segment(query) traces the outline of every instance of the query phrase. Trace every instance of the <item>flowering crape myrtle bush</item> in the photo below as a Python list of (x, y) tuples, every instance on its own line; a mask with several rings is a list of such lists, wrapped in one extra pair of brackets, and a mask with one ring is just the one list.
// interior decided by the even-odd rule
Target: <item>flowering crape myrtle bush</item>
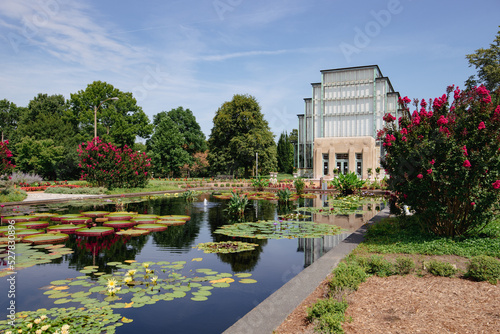
[[(418, 109), (411, 114), (408, 106), (411, 101), (406, 97), (399, 100), (402, 110), (402, 117), (398, 119), (388, 113), (384, 116), (385, 128), (381, 135), (387, 153), (383, 165), (390, 177), (388, 182), (395, 195), (395, 200), (399, 207), (405, 204), (415, 211), (424, 227), (438, 235), (452, 237), (467, 234), (475, 230), (479, 230), (490, 222), (499, 206), (500, 192), (500, 120), (499, 91), (491, 94), (484, 86), (461, 92), (459, 87), (449, 86), (445, 95), (428, 102), (415, 100), (414, 104)], [(453, 91), (453, 101), (449, 102)]]
[(78, 149), (79, 159), (79, 166), (82, 170), (80, 179), (85, 180), (94, 186), (103, 186), (109, 189), (120, 187), (126, 188), (137, 187), (143, 187), (147, 184), (152, 166), (149, 159), (145, 153), (141, 153), (134, 151), (126, 145), (122, 148), (118, 148), (110, 143), (103, 143), (98, 137), (97, 139), (80, 144)]
[(13, 156), (12, 152), (8, 148), (9, 141), (8, 140), (4, 141), (0, 141), (0, 187), (5, 188), (12, 185), (11, 176), (12, 171), (16, 166), (12, 164), (11, 160)]

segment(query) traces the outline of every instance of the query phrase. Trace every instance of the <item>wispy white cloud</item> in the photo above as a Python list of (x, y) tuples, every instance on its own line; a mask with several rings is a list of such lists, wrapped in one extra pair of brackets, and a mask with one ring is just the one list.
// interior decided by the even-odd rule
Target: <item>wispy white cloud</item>
[(35, 47), (45, 53), (57, 58), (64, 62), (84, 65), (90, 70), (100, 70), (104, 69), (118, 71), (124, 66), (146, 61), (145, 52), (141, 48), (129, 45), (124, 41), (117, 38), (111, 38), (106, 27), (95, 19), (92, 10), (81, 3), (73, 0), (69, 1), (35, 2), (27, 0), (7, 0), (0, 3), (0, 13), (6, 19), (0, 20), (0, 28), (7, 31), (11, 47), (15, 53), (23, 52), (27, 47)]

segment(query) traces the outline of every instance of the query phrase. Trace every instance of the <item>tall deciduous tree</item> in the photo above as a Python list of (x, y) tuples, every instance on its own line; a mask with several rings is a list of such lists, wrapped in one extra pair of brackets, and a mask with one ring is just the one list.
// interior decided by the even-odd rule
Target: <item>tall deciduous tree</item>
[[(57, 147), (61, 146), (64, 148), (63, 159), (56, 159), (57, 166), (54, 167), (56, 174), (52, 172), (43, 172), (44, 176), (54, 178), (74, 178), (78, 175), (76, 150), (81, 139), (78, 132), (78, 125), (69, 109), (69, 105), (62, 95), (55, 95), (39, 94), (31, 100), (26, 108), (20, 108), (20, 117), (17, 129), (13, 137), (13, 143), (17, 144), (22, 142), (24, 137), (31, 137), (33, 141), (53, 140), (53, 145)], [(17, 150), (18, 146), (15, 144), (14, 149), (15, 158), (18, 156)], [(34, 170), (23, 170), (26, 172), (38, 172)], [(27, 164), (24, 168), (28, 168), (31, 164)]]
[(179, 126), (165, 113), (160, 113), (155, 116), (154, 126), (155, 124), (154, 132), (150, 140), (147, 141), (148, 155), (150, 156), (156, 173), (162, 176), (168, 176), (172, 175), (176, 176), (180, 175), (180, 168), (186, 164), (189, 164), (191, 160), (189, 153), (184, 148), (186, 142), (180, 131)]
[(293, 153), (294, 148), (291, 142), (290, 142), (288, 134), (285, 132), (280, 135), (277, 146), (277, 153), (278, 171), (289, 174), (293, 173), (293, 165), (294, 151)]
[[(120, 146), (128, 146), (132, 147), (137, 136), (148, 139), (152, 132), (153, 127), (150, 123), (148, 118), (131, 93), (121, 91), (106, 82), (96, 81), (88, 85), (86, 89), (71, 95), (70, 104), (76, 120), (77, 120), (85, 140), (91, 140), (94, 136), (94, 116), (95, 108), (98, 107), (97, 114), (97, 135), (103, 142), (112, 142)], [(106, 100), (112, 98), (118, 98), (118, 100)]]
[(196, 153), (203, 152), (207, 150), (206, 140), (205, 136), (201, 130), (201, 128), (191, 110), (189, 109), (185, 109), (182, 107), (178, 107), (178, 108), (170, 110), (167, 114), (177, 125), (181, 134), (184, 138), (185, 142), (185, 149), (192, 157)]
[(256, 154), (258, 152), (258, 160), (259, 174), (266, 174), (276, 168), (276, 145), (274, 141), (274, 136), (270, 130), (268, 123), (264, 118), (261, 112), (261, 108), (254, 96), (247, 95), (234, 95), (232, 100), (224, 103), (217, 111), (214, 119), (214, 123), (208, 143), (209, 147), (209, 152), (208, 159), (213, 173), (218, 173), (233, 174), (241, 168), (244, 172), (245, 177), (248, 177), (253, 166), (255, 166)]
[[(500, 87), (500, 30), (490, 47), (486, 49), (482, 48), (478, 49), (475, 53), (466, 55), (470, 67), (473, 66), (478, 70), (477, 76), (480, 83), (484, 84), (486, 88), (492, 91)], [(478, 83), (472, 76), (468, 81), (469, 85)]]
[[(204, 135), (191, 110), (179, 107), (168, 112), (163, 111), (154, 116), (153, 124), (155, 128), (152, 140), (148, 143), (148, 149), (152, 148), (166, 150), (175, 150), (175, 152), (151, 152), (151, 156), (158, 172), (163, 175), (171, 173), (177, 176), (180, 172), (181, 166), (184, 170), (196, 171), (202, 171), (198, 169), (194, 170), (192, 168), (199, 160), (198, 154), (207, 150), (207, 146)], [(172, 133), (169, 138), (165, 137), (161, 132), (167, 129)], [(180, 152), (183, 150), (186, 154)]]
[(2, 143), (5, 140), (11, 139), (12, 134), (16, 130), (20, 115), (20, 109), (13, 103), (5, 99), (0, 100), (0, 119), (1, 139)]
[(64, 158), (64, 146), (59, 146), (51, 139), (36, 140), (31, 137), (24, 137), (23, 140), (16, 144), (16, 166), (24, 172), (33, 172), (45, 178), (51, 179), (55, 179), (57, 175), (56, 170), (58, 165)]

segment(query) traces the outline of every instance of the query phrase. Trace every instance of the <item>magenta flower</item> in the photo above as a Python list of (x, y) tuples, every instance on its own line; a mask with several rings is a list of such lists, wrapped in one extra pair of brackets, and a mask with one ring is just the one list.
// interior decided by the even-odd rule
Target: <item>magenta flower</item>
[(417, 178), (422, 179), (423, 177), (423, 175), (422, 174), (418, 174), (417, 177)]
[(463, 166), (467, 168), (471, 167), (471, 165), (469, 161), (470, 160), (465, 160), (463, 164)]
[(465, 144), (462, 149), (463, 150), (463, 154), (464, 156), (468, 156), (468, 152)]
[(404, 135), (408, 134), (408, 132), (406, 128), (402, 128), (404, 129), (401, 129), (400, 133)]
[(494, 189), (499, 189), (500, 187), (500, 180), (496, 180), (492, 185)]
[(429, 174), (431, 174), (433, 170), (432, 169), (428, 169), (427, 172)]
[(435, 164), (435, 160), (433, 158), (430, 162), (431, 165), (434, 165)]
[(442, 115), (441, 115), (439, 119), (437, 120), (437, 124), (440, 125), (444, 125), (448, 123), (450, 121), (447, 118)]
[[(402, 139), (402, 141), (406, 142), (407, 140), (406, 136), (403, 136)], [(389, 146), (390, 146), (390, 145), (389, 144)]]
[(485, 125), (484, 122), (480, 122), (478, 127), (478, 131), (479, 130), (485, 129)]
[(475, 202), (471, 202), (471, 204), (473, 207), (476, 203)]

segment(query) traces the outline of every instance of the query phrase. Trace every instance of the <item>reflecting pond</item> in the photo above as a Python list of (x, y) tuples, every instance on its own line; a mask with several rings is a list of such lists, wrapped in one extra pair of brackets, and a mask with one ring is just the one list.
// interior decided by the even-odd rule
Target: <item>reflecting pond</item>
[[(185, 215), (191, 218), (185, 224), (169, 226), (166, 230), (138, 236), (112, 234), (104, 237), (69, 235), (67, 242), (53, 248), (46, 245), (30, 246), (23, 244), (16, 251), (15, 299), (6, 296), (12, 288), (9, 274), (0, 278), (0, 290), (4, 296), (0, 300), (1, 320), (7, 319), (6, 310), (14, 299), (16, 311), (34, 311), (41, 308), (99, 307), (110, 306), (118, 321), (117, 333), (137, 333), (144, 330), (155, 333), (221, 333), (284, 284), (376, 214), (378, 204), (364, 205), (362, 212), (340, 215), (326, 214), (322, 212), (302, 212), (301, 221), (311, 220), (329, 225), (339, 225), (344, 229), (344, 233), (316, 238), (259, 239), (252, 237), (238, 237), (215, 233), (223, 226), (231, 224), (225, 212), (227, 201), (203, 193), (195, 202), (186, 202), (183, 198), (160, 197), (125, 199), (98, 202), (80, 201), (76, 204), (57, 204), (17, 208), (17, 212), (53, 212), (68, 214), (84, 211), (123, 211), (160, 216), (173, 215)], [(294, 212), (292, 208), (279, 207), (275, 201), (253, 200), (245, 212), (245, 221), (273, 220), (282, 229), (284, 225), (277, 214)], [(195, 246), (201, 243), (238, 241), (256, 244), (255, 249), (234, 253), (205, 253)], [(300, 201), (299, 206), (320, 208), (328, 206), (328, 198), (318, 196)], [(111, 293), (107, 289), (115, 278), (122, 290)], [(5, 246), (0, 267), (6, 273), (8, 256)], [(132, 284), (123, 284), (128, 279)]]

